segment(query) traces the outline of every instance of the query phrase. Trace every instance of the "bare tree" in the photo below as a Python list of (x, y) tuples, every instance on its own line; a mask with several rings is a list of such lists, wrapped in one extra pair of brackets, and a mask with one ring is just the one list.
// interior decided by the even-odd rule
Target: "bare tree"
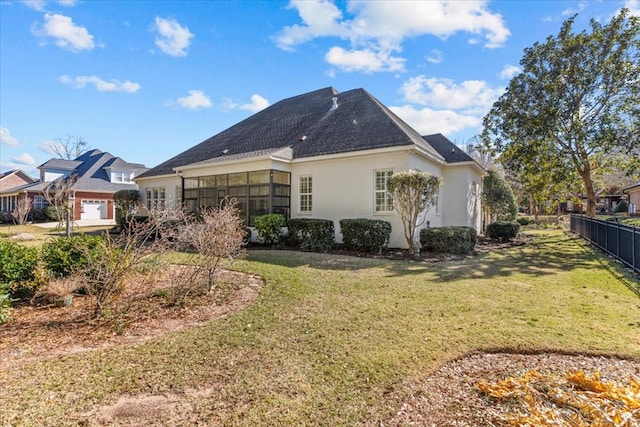
[[(124, 323), (136, 301), (147, 294), (155, 281), (157, 271), (155, 267), (162, 267), (161, 256), (176, 248), (176, 243), (170, 234), (165, 232), (167, 225), (176, 223), (175, 212), (166, 210), (151, 210), (146, 220), (142, 221), (131, 218), (121, 233), (115, 236), (105, 232), (104, 238), (96, 248), (89, 247), (83, 248), (88, 264), (84, 272), (86, 276), (86, 290), (93, 298), (93, 318), (98, 319), (109, 313), (110, 319)], [(126, 294), (122, 293), (126, 288)]]
[(17, 203), (13, 212), (13, 218), (15, 223), (19, 225), (25, 224), (31, 211), (33, 204), (32, 200), (26, 196), (23, 198), (19, 199)]
[(70, 200), (74, 193), (73, 187), (77, 179), (77, 175), (73, 173), (65, 177), (61, 177), (51, 182), (42, 190), (42, 194), (46, 201), (54, 208), (60, 229), (66, 220), (67, 228), (67, 235), (70, 235), (70, 217), (73, 207), (70, 202)]
[(89, 149), (88, 142), (79, 136), (68, 135), (65, 137), (57, 138), (51, 141), (46, 142), (43, 147), (60, 158), (70, 160), (77, 158)]
[(212, 292), (215, 288), (215, 276), (223, 259), (231, 262), (235, 259), (240, 259), (245, 257), (244, 243), (245, 231), (244, 223), (239, 214), (236, 199), (223, 201), (219, 208), (204, 208), (195, 215), (182, 211), (184, 215), (183, 225), (179, 226), (177, 240), (191, 249), (190, 255), (184, 264), (178, 269), (172, 279), (171, 298), (173, 304), (182, 304), (189, 295), (205, 292)]

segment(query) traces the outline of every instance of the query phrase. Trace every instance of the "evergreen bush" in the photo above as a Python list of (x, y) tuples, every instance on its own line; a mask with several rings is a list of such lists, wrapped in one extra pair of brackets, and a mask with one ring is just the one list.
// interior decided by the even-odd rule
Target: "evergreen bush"
[(46, 269), (55, 277), (66, 277), (73, 273), (85, 270), (89, 264), (88, 256), (98, 250), (103, 239), (99, 236), (81, 235), (73, 236), (62, 236), (46, 242), (42, 247), (41, 252), (41, 259)]
[(304, 250), (321, 252), (325, 252), (331, 249), (335, 245), (334, 230), (334, 226), (333, 221), (324, 219), (305, 218), (290, 219), (287, 223), (288, 230), (287, 239), (287, 243), (293, 246), (298, 246)]
[(360, 218), (356, 219), (343, 219), (339, 221), (345, 248), (365, 252), (376, 252), (381, 253), (388, 243), (390, 238), (391, 230), (391, 224), (387, 221)]
[(513, 240), (517, 235), (520, 228), (520, 224), (516, 222), (499, 221), (489, 224), (487, 227), (486, 234), (488, 238), (500, 240), (505, 241)]
[(0, 240), (0, 294), (9, 295), (10, 298), (28, 298), (32, 296), (37, 289), (37, 284), (35, 280), (35, 273), (38, 260), (38, 250), (35, 248), (23, 246), (16, 243), (4, 240)]
[(259, 241), (268, 245), (272, 245), (278, 242), (282, 233), (283, 235), (282, 229), (286, 224), (285, 218), (280, 214), (265, 214), (267, 215), (262, 215), (255, 218), (254, 225), (258, 234)]
[(424, 228), (420, 230), (420, 241), (423, 251), (441, 253), (468, 254), (472, 252), (476, 245), (477, 241), (477, 233), (475, 229), (471, 227), (459, 226), (450, 226), (444, 227)]

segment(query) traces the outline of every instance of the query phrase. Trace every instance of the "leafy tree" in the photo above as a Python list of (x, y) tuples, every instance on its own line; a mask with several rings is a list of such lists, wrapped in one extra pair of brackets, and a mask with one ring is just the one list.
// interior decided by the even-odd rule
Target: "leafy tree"
[[(590, 20), (591, 32), (572, 33), (575, 16), (565, 21), (558, 35), (548, 37), (544, 43), (536, 43), (525, 51), (521, 64), (523, 71), (511, 80), (507, 90), (484, 118), (483, 143), (494, 153), (503, 153), (508, 150), (510, 163), (531, 166), (534, 162), (546, 173), (569, 167), (581, 178), (587, 198), (587, 214), (595, 216), (596, 198), (593, 180), (593, 171), (614, 160), (608, 154), (618, 149), (636, 150), (640, 134), (640, 18), (631, 16), (626, 8), (604, 26), (594, 20)], [(537, 156), (531, 156), (530, 151), (536, 152)]]
[(485, 223), (490, 223), (496, 221), (511, 221), (515, 219), (517, 214), (517, 205), (513, 192), (505, 180), (499, 172), (495, 170), (489, 170), (487, 176), (484, 177), (483, 184), (484, 189), (482, 196), (486, 219)]
[(88, 142), (79, 136), (67, 135), (68, 136), (55, 139), (47, 142), (43, 145), (45, 149), (56, 155), (61, 159), (73, 160), (89, 150)]
[(115, 202), (116, 206), (122, 209), (128, 214), (134, 213), (141, 199), (140, 191), (133, 189), (130, 190), (120, 190), (113, 194), (114, 204)]
[(442, 179), (431, 175), (425, 172), (409, 171), (403, 171), (393, 174), (388, 180), (387, 185), (388, 191), (392, 194), (394, 202), (394, 206), (401, 218), (403, 225), (404, 233), (409, 249), (411, 255), (415, 254), (416, 250), (415, 244), (416, 240), (415, 235), (416, 229), (425, 223), (428, 210), (435, 205), (439, 190), (442, 184)]

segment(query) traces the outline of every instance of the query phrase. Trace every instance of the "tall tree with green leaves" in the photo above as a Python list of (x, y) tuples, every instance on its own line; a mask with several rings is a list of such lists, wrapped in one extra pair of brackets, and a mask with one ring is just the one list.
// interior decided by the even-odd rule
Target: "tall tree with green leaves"
[(514, 221), (517, 215), (517, 205), (513, 191), (504, 178), (497, 170), (493, 169), (487, 171), (487, 175), (483, 178), (483, 195), (482, 193), (483, 208), (485, 212), (485, 223), (489, 223), (495, 221)]
[(411, 171), (403, 171), (394, 174), (387, 180), (387, 188), (393, 197), (394, 208), (399, 214), (401, 218), (403, 226), (405, 238), (411, 255), (416, 254), (416, 230), (425, 223), (428, 210), (437, 203), (437, 197), (442, 183), (442, 179), (431, 175), (425, 172)]
[(569, 166), (581, 178), (587, 200), (587, 214), (595, 216), (596, 200), (593, 179), (594, 171), (615, 160), (607, 154), (618, 149), (636, 151), (640, 140), (640, 18), (631, 16), (627, 9), (622, 9), (608, 24), (602, 25), (594, 20), (590, 21), (591, 32), (573, 33), (575, 16), (567, 20), (556, 37), (549, 36), (544, 43), (537, 43), (525, 50), (521, 64), (523, 71), (510, 81), (508, 88), (484, 118), (483, 143), (493, 154), (509, 153), (509, 163), (530, 166), (534, 161), (544, 174)]

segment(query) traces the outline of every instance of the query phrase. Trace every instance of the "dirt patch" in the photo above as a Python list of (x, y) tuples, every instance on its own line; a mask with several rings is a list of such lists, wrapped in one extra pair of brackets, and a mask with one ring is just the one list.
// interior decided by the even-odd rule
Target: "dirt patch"
[[(620, 382), (628, 384), (631, 378), (640, 379), (640, 362), (601, 356), (551, 354), (547, 353), (530, 355), (501, 353), (494, 354), (474, 354), (448, 363), (420, 382), (408, 385), (411, 395), (388, 425), (395, 426), (487, 426), (502, 425), (498, 420), (500, 416), (513, 411), (512, 402), (495, 401), (483, 395), (476, 387), (479, 382), (494, 383), (507, 377), (519, 376), (532, 369), (545, 374), (562, 375), (567, 372), (580, 371), (593, 374), (600, 371), (602, 382)], [(640, 413), (634, 425), (640, 425)]]
[[(173, 306), (165, 303), (160, 296), (142, 299), (136, 307), (135, 316), (130, 316), (123, 320), (124, 324), (98, 322), (90, 320), (92, 309), (91, 297), (84, 295), (75, 295), (71, 307), (58, 307), (52, 304), (38, 306), (28, 305), (20, 306), (11, 311), (11, 320), (0, 327), (0, 369), (12, 369), (28, 362), (118, 345), (136, 342), (160, 336), (169, 332), (203, 324), (215, 319), (223, 317), (244, 307), (256, 298), (264, 284), (263, 279), (257, 276), (233, 271), (222, 270), (217, 273), (216, 282), (220, 284), (213, 292), (191, 299), (183, 306)], [(155, 289), (163, 288), (160, 282)]]

